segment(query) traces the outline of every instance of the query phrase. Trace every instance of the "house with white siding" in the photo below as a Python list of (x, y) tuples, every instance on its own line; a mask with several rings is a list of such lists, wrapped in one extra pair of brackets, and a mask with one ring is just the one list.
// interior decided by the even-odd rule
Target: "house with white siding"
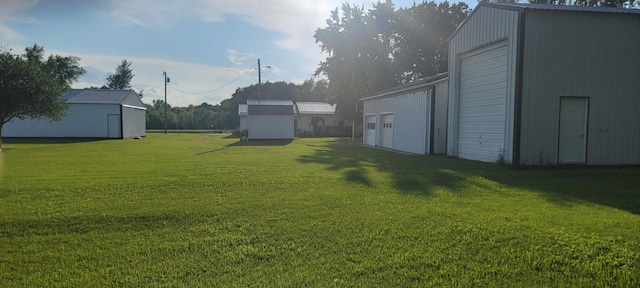
[(367, 146), (387, 148), (398, 151), (419, 154), (446, 154), (446, 147), (448, 91), (448, 76), (446, 72), (433, 76), (407, 83), (369, 95), (361, 99), (363, 106), (363, 144)]
[(134, 90), (83, 89), (72, 89), (61, 96), (68, 105), (68, 109), (62, 121), (53, 121), (47, 118), (27, 119), (15, 119), (5, 124), (3, 128), (3, 137), (66, 138), (99, 138), (116, 139), (146, 137), (146, 108)]
[(323, 102), (296, 102), (295, 105), (296, 111), (295, 124), (296, 136), (320, 136), (333, 134), (339, 129), (338, 122), (334, 117), (336, 107), (335, 104), (331, 104)]
[(640, 57), (637, 57), (640, 44), (640, 10), (634, 9), (481, 2), (450, 37), (449, 56), (449, 100), (447, 154), (457, 157), (488, 162), (501, 161), (514, 165), (640, 165), (640, 82), (637, 78), (640, 73)]

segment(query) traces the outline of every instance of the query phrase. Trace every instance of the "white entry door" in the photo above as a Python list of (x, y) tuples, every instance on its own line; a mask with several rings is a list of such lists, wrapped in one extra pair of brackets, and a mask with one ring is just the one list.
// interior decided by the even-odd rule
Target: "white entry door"
[(120, 116), (116, 114), (108, 114), (108, 138), (121, 138), (120, 130)]
[(364, 126), (365, 132), (364, 139), (365, 145), (375, 146), (376, 144), (376, 117), (375, 115), (365, 116), (365, 128)]
[(584, 97), (561, 97), (560, 108), (559, 156), (558, 159), (559, 164), (586, 164), (587, 125), (588, 119), (588, 98)]

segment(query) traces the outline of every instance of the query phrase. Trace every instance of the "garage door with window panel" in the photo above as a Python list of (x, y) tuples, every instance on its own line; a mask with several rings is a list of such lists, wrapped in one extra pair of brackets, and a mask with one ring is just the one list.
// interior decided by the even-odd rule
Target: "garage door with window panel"
[(504, 153), (507, 89), (507, 45), (502, 44), (482, 49), (476, 52), (472, 52), (462, 57), (460, 61), (459, 102), (458, 142), (458, 156), (462, 158), (489, 162), (496, 161)]
[(376, 116), (374, 115), (370, 115), (365, 117), (365, 132), (364, 139), (365, 145), (375, 146), (376, 140)]
[(393, 148), (393, 114), (384, 114), (380, 116), (381, 120), (381, 126), (380, 145), (382, 147), (389, 148)]

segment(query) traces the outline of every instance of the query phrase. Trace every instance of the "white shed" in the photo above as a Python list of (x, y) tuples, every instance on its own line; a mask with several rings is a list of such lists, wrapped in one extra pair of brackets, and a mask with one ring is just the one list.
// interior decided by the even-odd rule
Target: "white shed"
[(640, 96), (640, 82), (632, 78), (640, 73), (640, 57), (634, 57), (640, 44), (640, 10), (612, 8), (481, 2), (450, 37), (449, 56), (449, 125), (447, 155), (488, 162), (501, 161), (515, 165), (549, 165), (570, 164), (603, 165), (640, 165)]
[(146, 108), (135, 91), (131, 90), (83, 89), (72, 89), (65, 93), (62, 97), (68, 105), (66, 116), (60, 121), (52, 121), (48, 118), (30, 119), (15, 119), (5, 124), (3, 128), (3, 137), (26, 137), (49, 138), (113, 138), (118, 139), (140, 137), (146, 136)]
[(247, 102), (247, 127), (249, 139), (294, 139), (294, 103), (290, 100), (257, 100), (249, 99)]
[(361, 99), (363, 103), (363, 145), (387, 148), (394, 150), (418, 154), (444, 154), (446, 146), (448, 87), (448, 81), (447, 72), (411, 82), (378, 92)]

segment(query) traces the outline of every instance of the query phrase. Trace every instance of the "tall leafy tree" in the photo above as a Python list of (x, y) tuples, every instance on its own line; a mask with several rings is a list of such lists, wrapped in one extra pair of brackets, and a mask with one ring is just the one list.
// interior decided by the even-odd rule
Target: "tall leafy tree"
[(38, 118), (45, 117), (54, 121), (61, 120), (65, 114), (68, 105), (60, 98), (85, 71), (78, 63), (80, 58), (72, 56), (66, 56), (52, 55), (45, 59), (43, 46), (34, 45), (25, 49), (25, 53), (21, 55), (12, 54), (10, 50), (3, 49), (0, 53), (0, 152), (2, 148), (2, 128), (5, 124), (14, 119)]
[(392, 2), (388, 0), (374, 4), (367, 12), (363, 8), (346, 3), (332, 12), (326, 27), (317, 29), (314, 36), (322, 51), (327, 53), (328, 57), (317, 68), (315, 75), (325, 74), (330, 82), (330, 101), (337, 104), (336, 114), (343, 120), (361, 120), (361, 114), (357, 106), (359, 98), (375, 91), (382, 90), (401, 83), (432, 75), (447, 70), (448, 46), (447, 39), (468, 14), (470, 10), (466, 4), (462, 3), (451, 5), (446, 1), (437, 5), (434, 1), (421, 3), (410, 8), (396, 10)]
[[(120, 65), (118, 65), (114, 74), (109, 75), (106, 79), (107, 83), (106, 84), (106, 89), (130, 89), (131, 85), (130, 83), (134, 76), (132, 69), (130, 67), (132, 63), (124, 59), (123, 59)], [(142, 94), (140, 92), (139, 97), (141, 98)]]
[(331, 12), (330, 18), (326, 21), (327, 27), (316, 30), (314, 36), (322, 51), (329, 55), (326, 60), (321, 62), (315, 73), (316, 76), (323, 74), (330, 80), (330, 93), (329, 102), (337, 103), (336, 115), (341, 119), (350, 120), (355, 120), (360, 117), (356, 109), (358, 98), (375, 90), (376, 80), (367, 72), (372, 72), (373, 60), (388, 62), (383, 60), (385, 56), (375, 52), (374, 41), (376, 35), (372, 34), (367, 28), (367, 16), (364, 8), (343, 3), (340, 9), (337, 8)]
[(398, 10), (398, 31), (394, 36), (394, 64), (397, 68), (399, 83), (418, 79), (443, 72), (448, 71), (448, 39), (471, 11), (465, 2), (451, 5), (446, 1), (439, 3), (431, 2), (422, 2), (419, 6), (415, 4), (411, 7)]

